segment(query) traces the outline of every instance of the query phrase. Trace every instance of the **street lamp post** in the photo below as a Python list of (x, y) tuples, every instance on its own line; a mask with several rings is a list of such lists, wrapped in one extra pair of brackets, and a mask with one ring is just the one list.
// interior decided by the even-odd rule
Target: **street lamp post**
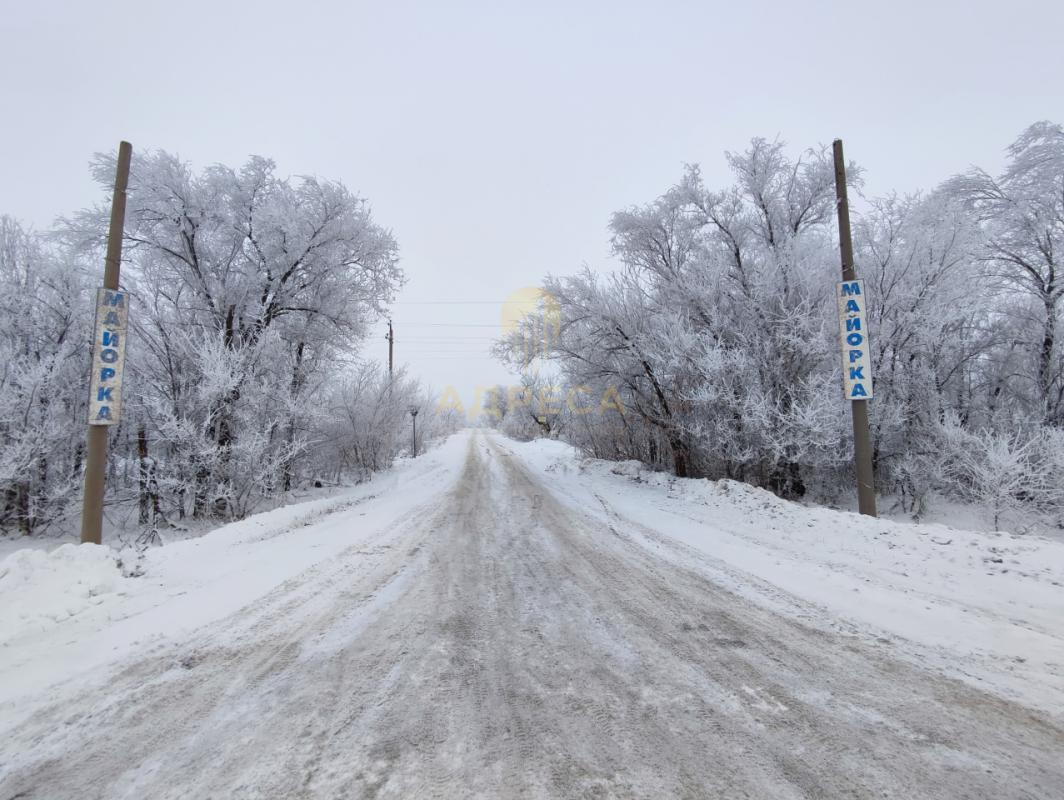
[(411, 407), (410, 412), (412, 419), (412, 457), (416, 457), (417, 453), (416, 430), (416, 419), (418, 412), (418, 408)]

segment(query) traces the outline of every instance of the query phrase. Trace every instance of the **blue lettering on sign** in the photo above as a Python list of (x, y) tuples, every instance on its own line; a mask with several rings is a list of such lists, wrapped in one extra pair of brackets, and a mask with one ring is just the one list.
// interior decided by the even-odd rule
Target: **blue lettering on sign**
[(96, 315), (93, 348), (93, 368), (89, 397), (90, 404), (89, 423), (95, 425), (114, 425), (121, 416), (121, 367), (125, 345), (124, 337), (126, 329), (129, 304), (124, 290), (101, 287), (96, 294)]
[(861, 289), (860, 284), (856, 282), (841, 284), (842, 290), (842, 295), (845, 296), (861, 295)]
[(872, 382), (873, 361), (869, 352), (869, 339), (864, 317), (865, 313), (862, 282), (858, 280), (845, 280), (837, 284), (841, 326), (841, 341), (843, 361), (844, 397), (850, 400), (866, 400), (872, 397)]

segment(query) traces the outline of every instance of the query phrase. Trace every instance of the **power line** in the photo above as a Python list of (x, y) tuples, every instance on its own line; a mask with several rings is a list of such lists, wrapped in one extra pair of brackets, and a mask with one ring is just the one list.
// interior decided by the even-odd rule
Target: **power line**
[(506, 300), (437, 300), (433, 301), (397, 301), (391, 305), (461, 305), (484, 304), (500, 304), (506, 302)]
[(427, 354), (423, 356), (413, 355), (404, 360), (408, 362), (430, 359), (432, 363), (443, 361), (461, 361), (465, 362), (476, 361), (490, 361), (496, 364), (501, 363), (487, 355), (475, 357), (437, 354)]

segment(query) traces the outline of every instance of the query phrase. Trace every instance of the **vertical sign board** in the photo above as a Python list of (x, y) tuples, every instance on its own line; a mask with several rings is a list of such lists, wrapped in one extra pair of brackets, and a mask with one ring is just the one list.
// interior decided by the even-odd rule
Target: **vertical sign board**
[(122, 291), (100, 288), (97, 293), (92, 360), (92, 371), (90, 387), (89, 425), (114, 425), (120, 421), (121, 409), (121, 389), (123, 373), (125, 343), (128, 321), (128, 294)]
[(863, 400), (872, 398), (873, 394), (870, 354), (866, 316), (866, 297), (863, 291), (863, 280), (854, 280), (837, 283), (837, 297), (840, 319), (840, 330), (843, 366), (843, 379), (844, 397), (848, 400)]

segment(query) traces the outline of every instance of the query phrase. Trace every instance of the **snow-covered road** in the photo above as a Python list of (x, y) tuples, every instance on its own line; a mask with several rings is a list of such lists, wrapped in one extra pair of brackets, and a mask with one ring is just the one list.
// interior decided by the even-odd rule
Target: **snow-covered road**
[(11, 725), (0, 725), (0, 798), (271, 798), (741, 797), (1058, 798), (1064, 795), (1064, 733), (1057, 718), (895, 657), (889, 648), (809, 624), (725, 587), (696, 559), (648, 546), (648, 529), (599, 496), (600, 509), (583, 511), (504, 439), (470, 432), (450, 444), (462, 448), (461, 459), (439, 460), (434, 479), (421, 474), (410, 505), (365, 533), (374, 498), (338, 511), (316, 524), (362, 531), (347, 548), (335, 547), (245, 607), (100, 669), (94, 682), (82, 680), (38, 701)]

